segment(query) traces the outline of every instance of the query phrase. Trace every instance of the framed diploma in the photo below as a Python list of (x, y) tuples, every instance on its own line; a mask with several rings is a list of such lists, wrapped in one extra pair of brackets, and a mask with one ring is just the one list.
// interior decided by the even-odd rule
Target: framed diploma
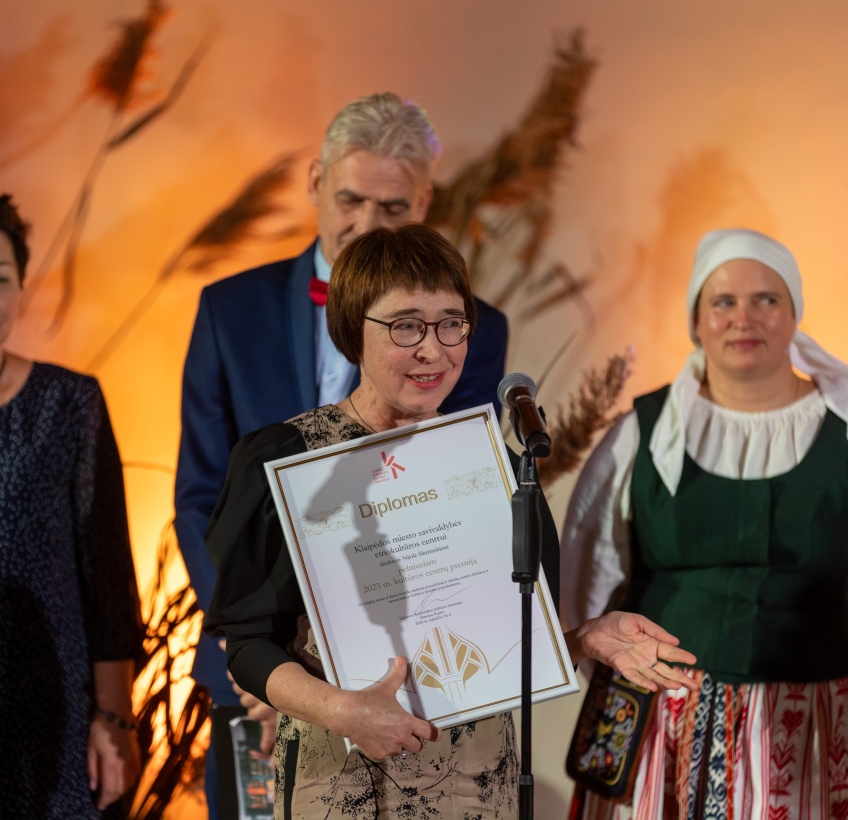
[[(521, 594), (512, 579), (512, 493), (517, 485), (492, 406), (485, 406), (267, 463), (265, 467), (328, 682), (347, 689), (362, 689), (382, 678), (396, 654), (408, 658), (410, 674), (397, 697), (405, 709), (444, 728), (519, 707), (521, 691)], [(543, 572), (533, 594), (533, 700), (542, 701), (579, 690)]]

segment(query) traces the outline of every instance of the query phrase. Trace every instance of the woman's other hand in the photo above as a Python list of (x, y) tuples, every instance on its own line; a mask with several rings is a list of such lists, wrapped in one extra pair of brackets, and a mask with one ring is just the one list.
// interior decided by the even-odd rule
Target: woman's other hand
[(438, 740), (441, 732), (430, 723), (414, 716), (401, 707), (396, 695), (407, 675), (407, 661), (402, 657), (396, 657), (387, 673), (382, 679), (365, 689), (354, 691), (346, 690), (317, 679), (296, 662), (284, 662), (273, 671), (266, 685), (267, 700), (281, 713), (325, 728), (352, 741), (363, 755), (377, 761), (408, 752), (415, 754), (421, 751), (426, 740)]
[(427, 721), (417, 718), (402, 708), (397, 700), (396, 693), (403, 683), (407, 673), (407, 661), (402, 657), (396, 657), (392, 667), (380, 681), (365, 689), (353, 692), (344, 690), (344, 699), (339, 701), (337, 726), (332, 729), (352, 741), (365, 756), (373, 760), (382, 760), (391, 756), (399, 756), (406, 751), (416, 754), (423, 750), (425, 740), (438, 740), (441, 731)]
[(672, 668), (671, 664), (693, 664), (697, 661), (694, 655), (678, 646), (678, 639), (647, 618), (638, 614), (615, 611), (587, 621), (579, 628), (566, 633), (566, 641), (573, 663), (585, 658), (591, 658), (610, 666), (633, 683), (650, 690), (687, 688), (694, 691), (697, 687), (684, 670)]
[(96, 713), (90, 725), (87, 753), (87, 764), (90, 789), (97, 793), (97, 806), (101, 811), (117, 800), (133, 785), (140, 775), (140, 754), (136, 732), (132, 729), (122, 728), (114, 720), (110, 721), (100, 713)]

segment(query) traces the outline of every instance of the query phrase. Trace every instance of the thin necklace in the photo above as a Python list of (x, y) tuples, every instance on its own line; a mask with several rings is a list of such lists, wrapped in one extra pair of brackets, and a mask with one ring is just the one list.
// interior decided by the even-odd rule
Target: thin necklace
[[(378, 432), (369, 424), (365, 420), (356, 408), (351, 395), (348, 399), (354, 412), (359, 419), (362, 423), (364, 427), (374, 433)], [(2, 373), (2, 369), (0, 369), (0, 374)]]

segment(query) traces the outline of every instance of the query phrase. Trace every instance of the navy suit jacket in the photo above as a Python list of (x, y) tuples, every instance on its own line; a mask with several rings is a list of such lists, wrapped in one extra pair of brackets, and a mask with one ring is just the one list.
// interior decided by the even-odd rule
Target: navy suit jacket
[[(183, 558), (200, 607), (205, 611), (211, 600), (217, 573), (206, 551), (203, 536), (224, 483), (231, 449), (242, 436), (275, 422), (284, 421), (318, 406), (314, 347), (316, 315), (307, 290), (314, 274), (315, 243), (295, 259), (278, 261), (217, 282), (203, 289), (184, 368), (182, 402), (182, 425), (175, 490), (175, 528)], [(458, 384), (439, 410), (451, 412), (491, 402), (498, 408), (497, 387), (504, 373), (507, 338), (507, 318), (499, 311), (477, 299), (478, 321)], [(192, 673), (198, 682), (210, 688), (215, 702), (238, 704), (227, 677), (225, 655), (208, 635), (202, 634)]]

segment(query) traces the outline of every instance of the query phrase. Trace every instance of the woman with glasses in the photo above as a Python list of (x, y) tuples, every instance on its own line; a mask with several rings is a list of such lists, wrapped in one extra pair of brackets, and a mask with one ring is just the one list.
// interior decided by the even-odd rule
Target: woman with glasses
[[(219, 568), (218, 584), (204, 624), (209, 633), (226, 637), (229, 667), (238, 685), (282, 712), (277, 738), (277, 816), (305, 818), (420, 818), (511, 817), (517, 814), (518, 763), (511, 715), (506, 714), (441, 731), (402, 709), (395, 696), (407, 673), (407, 660), (397, 657), (390, 672), (378, 683), (361, 691), (348, 691), (326, 684), (263, 467), (267, 461), (433, 418), (460, 375), (475, 322), (475, 305), (462, 256), (441, 236), (425, 226), (412, 224), (393, 229), (379, 228), (355, 239), (339, 254), (328, 289), (327, 317), (330, 336), (339, 350), (361, 369), (361, 382), (348, 398), (246, 436), (234, 449), (227, 479), (207, 534), (207, 545)], [(657, 661), (693, 662), (693, 656), (676, 647), (676, 639), (645, 619), (613, 613), (568, 634), (567, 641), (574, 662), (588, 654), (612, 665), (649, 688), (685, 686), (686, 674)], [(557, 533), (545, 506), (543, 564), (549, 584), (559, 578)], [(343, 738), (350, 738), (361, 751), (347, 754)]]

